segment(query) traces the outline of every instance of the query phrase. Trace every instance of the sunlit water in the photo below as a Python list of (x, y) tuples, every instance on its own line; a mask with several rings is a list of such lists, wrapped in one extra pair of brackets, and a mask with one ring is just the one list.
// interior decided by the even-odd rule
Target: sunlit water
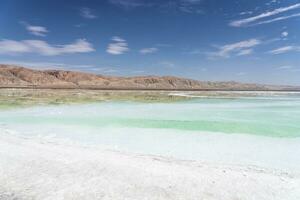
[(115, 100), (96, 101), (82, 104), (43, 105), (32, 105), (28, 107), (18, 107), (0, 110), (0, 132), (4, 134), (13, 134), (21, 137), (36, 138), (45, 138), (49, 140), (93, 146), (126, 152), (166, 156), (186, 160), (199, 160), (207, 162), (243, 165), (251, 165), (279, 169), (300, 171), (300, 95), (293, 94), (246, 96), (210, 96), (180, 92), (182, 93), (172, 93), (171, 96), (189, 96), (189, 98), (170, 102), (150, 102)]

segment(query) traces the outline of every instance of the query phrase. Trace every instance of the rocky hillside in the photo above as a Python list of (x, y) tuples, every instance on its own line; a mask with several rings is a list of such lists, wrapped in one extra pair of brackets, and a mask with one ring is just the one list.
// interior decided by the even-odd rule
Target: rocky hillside
[(172, 90), (176, 89), (180, 90), (205, 89), (247, 90), (257, 90), (280, 89), (291, 89), (277, 86), (276, 87), (263, 85), (238, 83), (239, 82), (207, 82), (175, 77), (169, 76), (165, 76), (161, 77), (157, 76), (124, 77), (114, 77), (78, 72), (58, 70), (47, 70), (41, 71), (17, 66), (7, 65), (0, 65), (0, 87), (23, 87), (46, 88), (67, 88), (112, 89), (168, 89)]

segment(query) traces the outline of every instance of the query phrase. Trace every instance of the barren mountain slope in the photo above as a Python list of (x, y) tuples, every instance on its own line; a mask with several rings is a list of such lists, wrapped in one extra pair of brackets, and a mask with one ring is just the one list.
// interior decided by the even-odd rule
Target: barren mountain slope
[(35, 70), (18, 66), (0, 64), (0, 87), (25, 87), (48, 88), (84, 88), (107, 89), (184, 89), (188, 90), (197, 89), (217, 89), (240, 90), (254, 90), (283, 89), (292, 89), (292, 87), (272, 86), (253, 84), (249, 84), (234, 82), (207, 82), (169, 76), (150, 76), (128, 77), (112, 77), (80, 72), (57, 70)]

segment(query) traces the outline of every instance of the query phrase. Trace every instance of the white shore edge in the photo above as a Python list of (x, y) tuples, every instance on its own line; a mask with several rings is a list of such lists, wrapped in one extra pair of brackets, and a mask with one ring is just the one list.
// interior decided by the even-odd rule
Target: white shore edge
[(58, 142), (44, 138), (37, 139), (27, 138), (5, 133), (0, 133), (0, 199), (10, 200), (15, 199), (29, 200), (33, 199), (44, 200), (58, 200), (62, 199), (83, 200), (87, 199), (122, 200), (126, 199), (135, 200), (158, 199), (162, 200), (169, 199), (175, 200), (216, 199), (228, 200), (237, 199), (248, 200), (252, 199), (281, 200), (300, 200), (300, 175), (278, 170), (265, 169), (253, 166), (244, 166), (224, 165), (194, 161), (187, 161), (155, 156), (133, 154), (107, 150), (95, 147), (90, 147), (72, 143)]

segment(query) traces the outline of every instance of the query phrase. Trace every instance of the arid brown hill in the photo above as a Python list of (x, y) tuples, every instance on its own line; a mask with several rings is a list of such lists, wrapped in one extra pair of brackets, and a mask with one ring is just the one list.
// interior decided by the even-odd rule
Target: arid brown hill
[(18, 87), (51, 88), (74, 88), (97, 89), (148, 89), (193, 90), (204, 89), (237, 90), (253, 90), (292, 89), (288, 87), (272, 86), (240, 83), (236, 82), (207, 82), (175, 77), (169, 76), (150, 76), (128, 77), (112, 77), (80, 72), (57, 70), (45, 70), (43, 71), (26, 68), (18, 66), (0, 64), (0, 87)]

